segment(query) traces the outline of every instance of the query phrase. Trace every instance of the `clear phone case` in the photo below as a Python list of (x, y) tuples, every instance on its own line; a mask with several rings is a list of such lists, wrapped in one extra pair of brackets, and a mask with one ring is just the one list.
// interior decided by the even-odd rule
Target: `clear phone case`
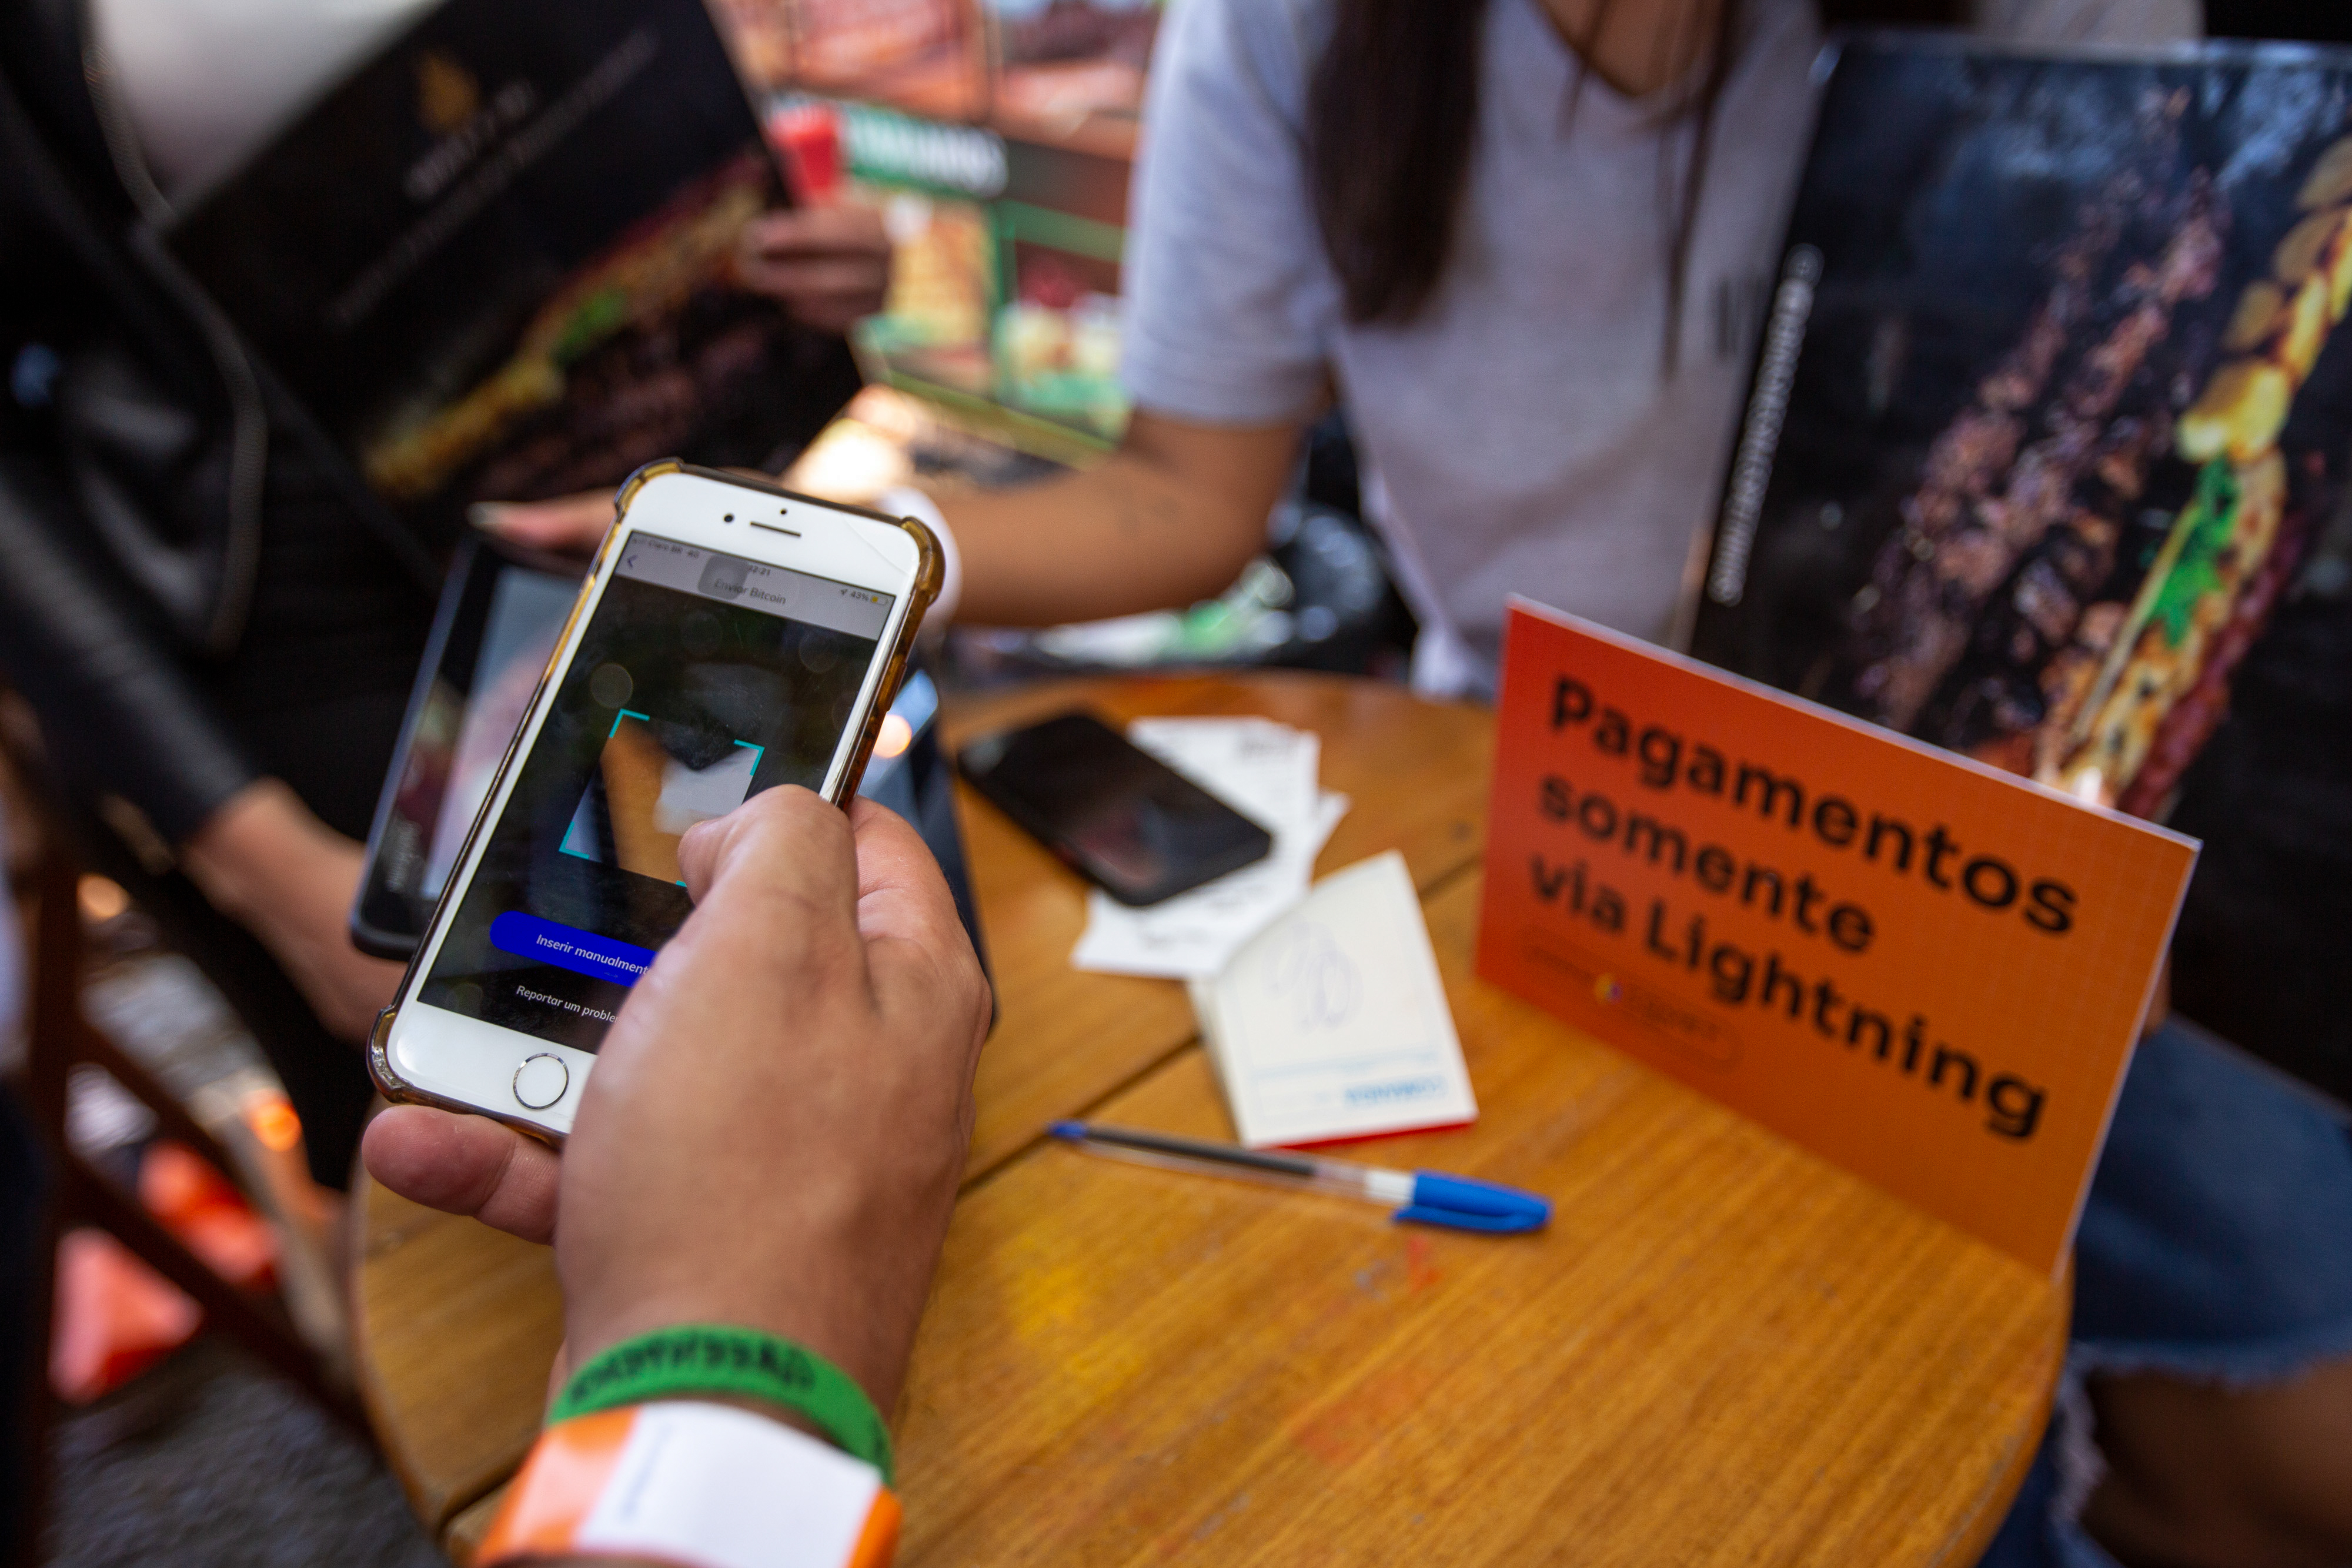
[[(801, 495), (761, 477), (698, 466), (675, 458), (657, 460), (636, 470), (615, 493), (615, 523), (624, 516), (638, 491), (653, 478), (670, 473), (682, 473), (866, 517), (904, 529), (917, 540), (919, 561), (908, 613), (896, 642), (884, 656), (882, 674), (840, 783), (827, 798), (843, 807), (856, 792), (884, 719), (906, 677), (915, 641), (924, 617), (942, 586), (945, 560), (936, 538), (921, 521)], [(394, 1068), (386, 1046), (400, 1005), (396, 1002), (380, 1012), (369, 1037), (368, 1065), (377, 1087), (388, 1100), (491, 1117), (542, 1141), (560, 1142), (560, 1135), (512, 1113), (444, 1097), (404, 1081)], [(619, 533), (615, 526), (600, 547), (527, 712), (537, 712), (594, 586), (602, 580)], [(444, 889), (398, 992), (405, 996), (424, 958), (467, 883), (454, 876)], [(490, 808), (520, 755), (520, 727), (509, 744), (455, 863), (467, 864)]]

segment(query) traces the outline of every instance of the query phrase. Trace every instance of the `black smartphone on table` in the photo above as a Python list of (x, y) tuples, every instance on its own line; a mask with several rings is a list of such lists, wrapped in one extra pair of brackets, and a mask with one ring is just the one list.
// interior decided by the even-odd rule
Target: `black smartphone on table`
[(959, 767), (974, 788), (1071, 867), (1121, 903), (1137, 907), (1155, 904), (1261, 860), (1274, 848), (1268, 831), (1137, 747), (1092, 713), (1075, 711), (974, 741), (960, 752)]

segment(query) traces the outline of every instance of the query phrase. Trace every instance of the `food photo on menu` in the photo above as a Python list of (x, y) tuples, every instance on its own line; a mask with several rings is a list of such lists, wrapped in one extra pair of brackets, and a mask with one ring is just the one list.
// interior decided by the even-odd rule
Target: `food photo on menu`
[(2330, 951), (2352, 921), (2352, 339), (2339, 328), (2352, 304), (2352, 54), (2296, 47), (2209, 45), (2158, 56), (2023, 57), (1946, 42), (1858, 38), (1834, 57), (1700, 591), (1692, 647), (1700, 657), (2075, 797), (2171, 825), (2206, 843), (2173, 946), (2171, 1001), (2185, 1019), (2345, 1103), (2352, 1103), (2352, 996)]
[(774, 466), (798, 450), (857, 385), (844, 340), (801, 326), (737, 280), (735, 260), (745, 225), (789, 196), (716, 26), (699, 0), (447, 0), (331, 92), (252, 161), (194, 204), (164, 235), (172, 255), (253, 342), (383, 502), (408, 519), (446, 530), (471, 502), (531, 500), (615, 486), (642, 463), (670, 455), (716, 465)]

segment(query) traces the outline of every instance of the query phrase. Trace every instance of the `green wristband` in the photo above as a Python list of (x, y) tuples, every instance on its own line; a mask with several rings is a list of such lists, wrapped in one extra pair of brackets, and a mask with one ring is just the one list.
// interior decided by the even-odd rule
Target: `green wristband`
[(721, 1324), (688, 1324), (652, 1331), (608, 1347), (574, 1373), (547, 1416), (550, 1425), (604, 1410), (669, 1397), (730, 1396), (775, 1404), (805, 1416), (849, 1454), (875, 1467), (887, 1486), (894, 1477), (890, 1437), (877, 1409), (856, 1382), (833, 1364), (795, 1343), (759, 1331)]

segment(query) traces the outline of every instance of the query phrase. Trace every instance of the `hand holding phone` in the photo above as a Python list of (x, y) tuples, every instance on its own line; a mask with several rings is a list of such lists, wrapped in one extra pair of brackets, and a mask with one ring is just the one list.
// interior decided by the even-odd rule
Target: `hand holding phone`
[(567, 1132), (604, 1036), (625, 998), (692, 909), (679, 857), (683, 834), (775, 785), (800, 784), (838, 806), (853, 793), (940, 571), (937, 546), (920, 526), (825, 504), (732, 476), (665, 462), (640, 472), (621, 493), (618, 515), (451, 876), (394, 1005), (377, 1024), (370, 1061), (388, 1096), (490, 1114), (546, 1137)]
[(507, 1126), (420, 1106), (396, 1107), (370, 1124), (363, 1150), (369, 1171), (391, 1191), (555, 1247), (572, 1364), (628, 1334), (663, 1322), (720, 1322), (764, 1328), (814, 1349), (858, 1378), (883, 1410), (890, 1408), (962, 1169), (971, 1121), (971, 1081), (988, 1013), (988, 992), (937, 864), (905, 821), (863, 800), (844, 814), (801, 791), (782, 789), (688, 836), (682, 857), (696, 911), (660, 960), (660, 982), (637, 988), (603, 1048), (573, 1134), (562, 1155)]

